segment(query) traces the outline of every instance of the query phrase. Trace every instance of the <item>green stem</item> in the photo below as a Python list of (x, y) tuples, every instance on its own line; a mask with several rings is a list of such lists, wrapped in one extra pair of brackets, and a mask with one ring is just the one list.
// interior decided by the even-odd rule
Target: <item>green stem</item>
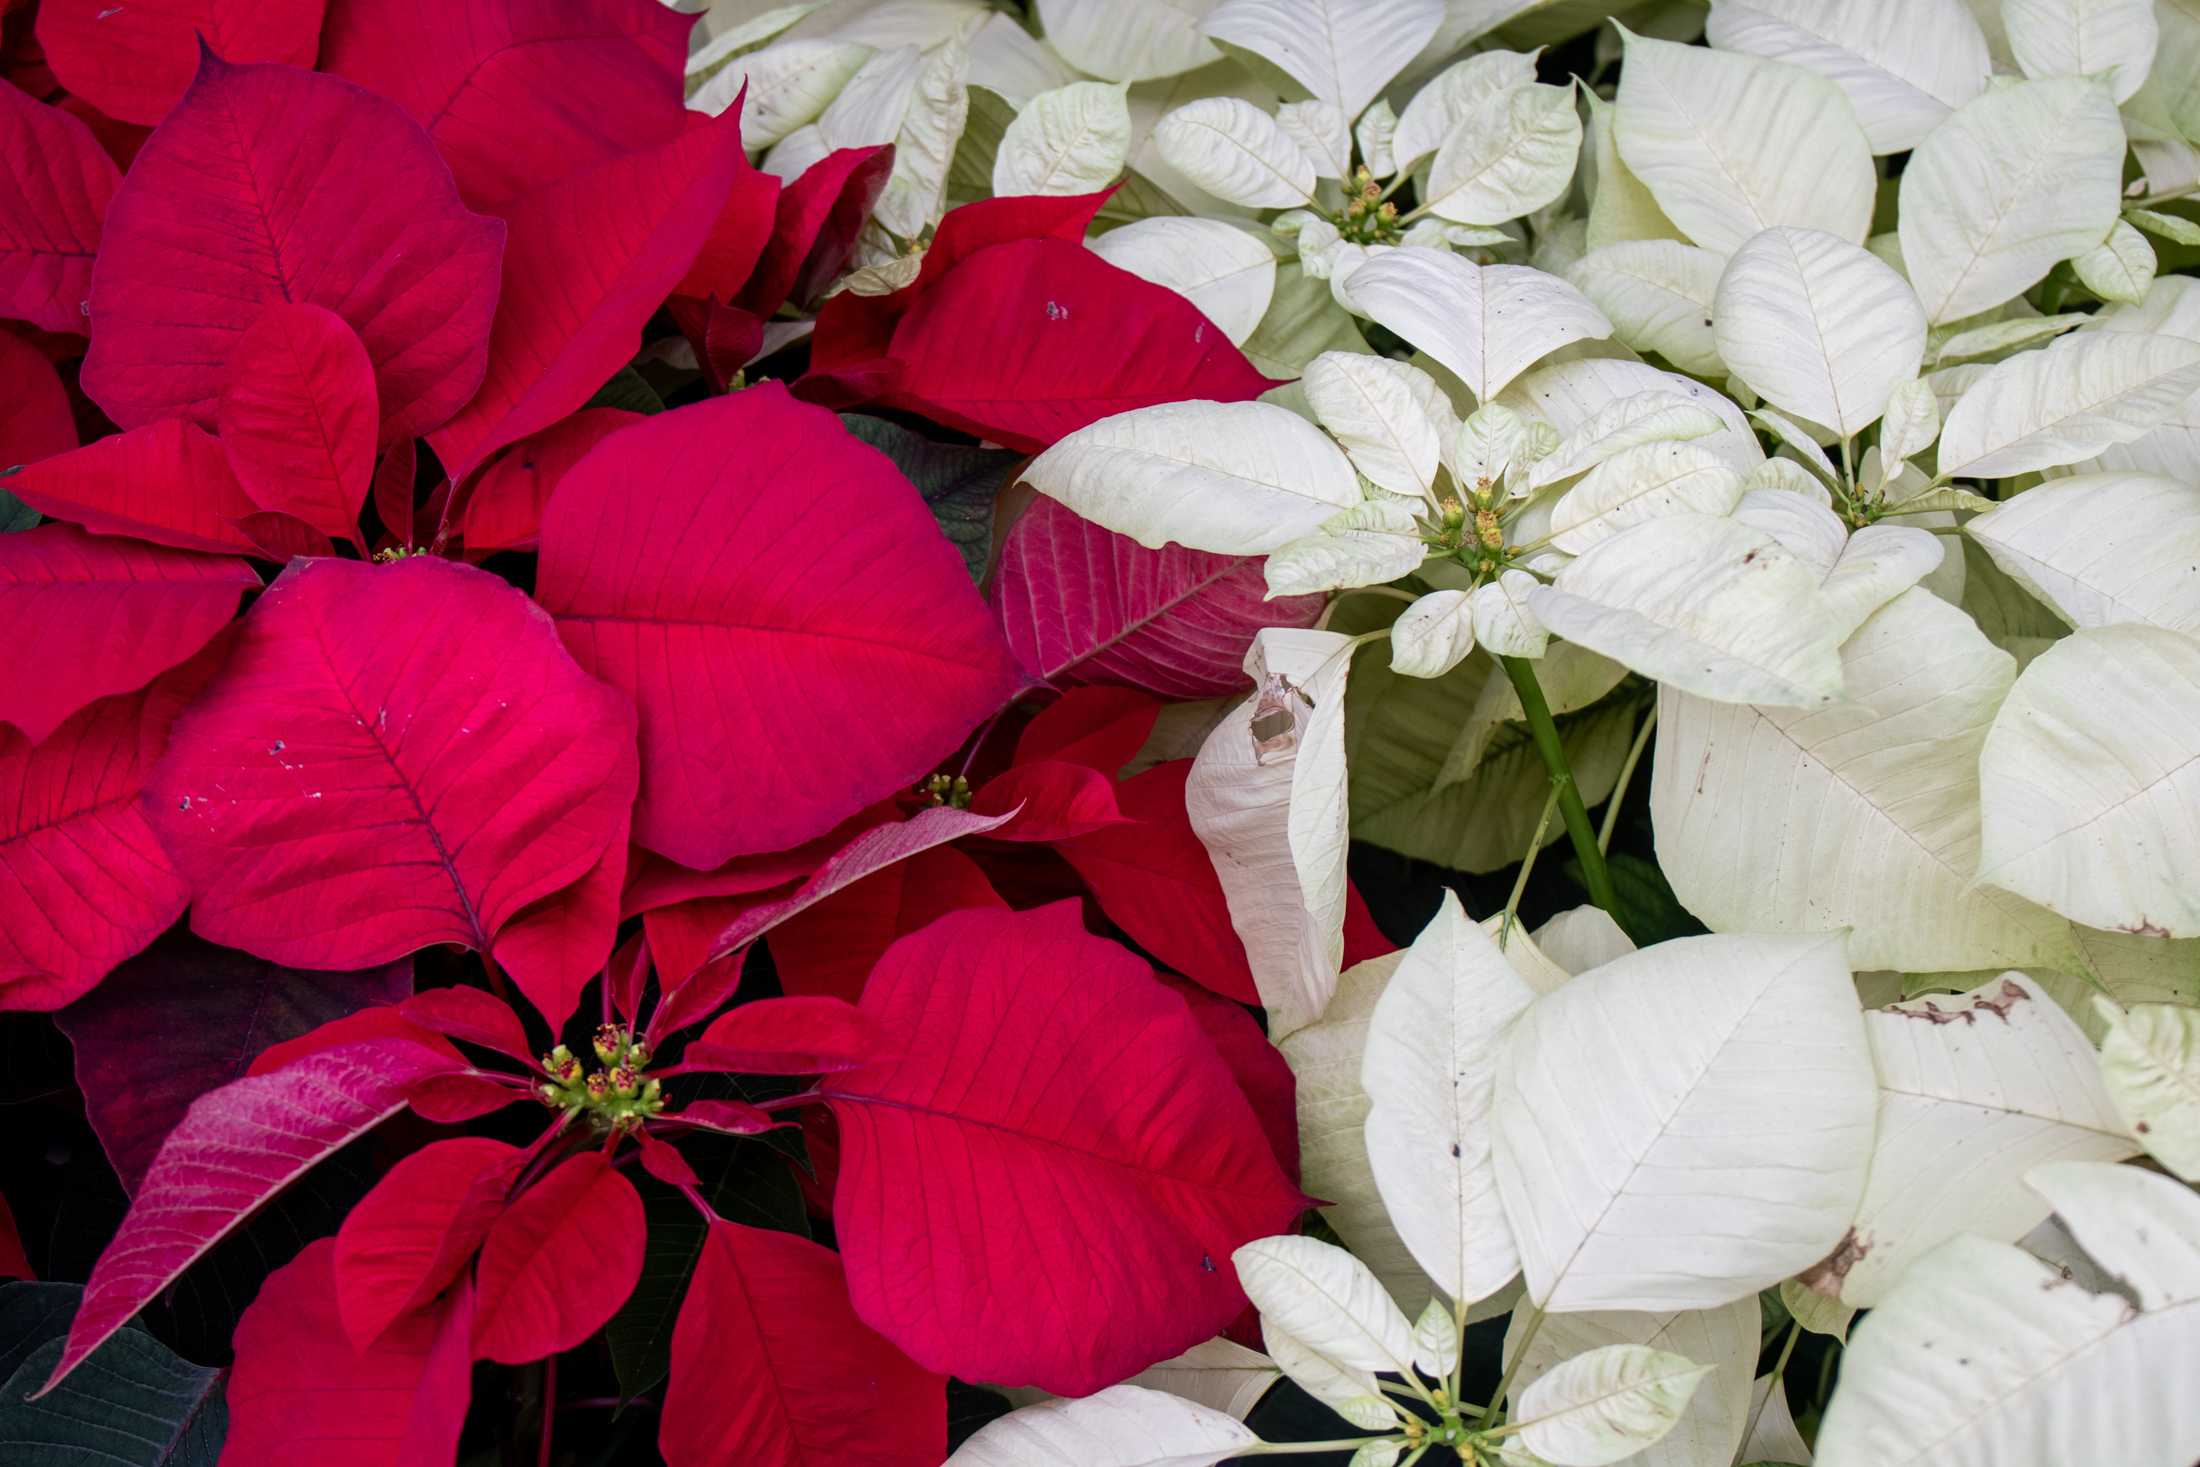
[(1508, 1391), (1545, 1318), (1545, 1312), (1541, 1307), (1531, 1305), (1527, 1324), (1514, 1350), (1512, 1359), (1505, 1365), (1496, 1389), (1483, 1413), (1483, 1422), (1488, 1423), (1503, 1405)]
[(1312, 1442), (1274, 1443), (1263, 1442), (1246, 1449), (1240, 1455), (1248, 1456), (1284, 1455), (1346, 1450), (1357, 1450), (1371, 1440), (1397, 1440), (1394, 1434), (1390, 1437), (1375, 1436)]
[(1619, 904), (1606, 863), (1581, 795), (1573, 777), (1554, 720), (1530, 660), (1508, 656), (1499, 658), (1519, 697), (1533, 741), (1549, 775), (1592, 902), (1618, 919)]
[(1743, 1451), (1756, 1430), (1762, 1413), (1768, 1404), (1772, 1393), (1781, 1389), (1784, 1373), (1802, 1329), (1800, 1321), (1793, 1321), (1790, 1326), (1785, 1342), (1771, 1374), (1770, 1383), (1764, 1397), (1756, 1402), (1746, 1422), (1743, 1437)]
[(1658, 707), (1653, 703), (1631, 746), (1608, 801), (1598, 835), (1599, 851), (1608, 852), (1624, 797), (1656, 724)]
[(1541, 850), (1551, 817), (1560, 796), (1555, 785), (1545, 802), (1515, 882), (1503, 912), (1497, 943), (1502, 951), (1508, 944), (1510, 935), (1517, 919), (1517, 911), (1534, 865)]

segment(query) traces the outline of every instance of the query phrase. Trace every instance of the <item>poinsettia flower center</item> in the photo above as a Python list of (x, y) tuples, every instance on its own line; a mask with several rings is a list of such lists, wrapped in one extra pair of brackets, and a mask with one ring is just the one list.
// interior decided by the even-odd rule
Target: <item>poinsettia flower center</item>
[(609, 1023), (599, 1026), (590, 1045), (603, 1068), (585, 1072), (582, 1061), (562, 1043), (541, 1057), (540, 1064), (547, 1081), (537, 1086), (537, 1095), (546, 1106), (574, 1117), (584, 1113), (601, 1131), (632, 1131), (664, 1109), (660, 1080), (644, 1077), (652, 1056), (648, 1045), (622, 1025)]

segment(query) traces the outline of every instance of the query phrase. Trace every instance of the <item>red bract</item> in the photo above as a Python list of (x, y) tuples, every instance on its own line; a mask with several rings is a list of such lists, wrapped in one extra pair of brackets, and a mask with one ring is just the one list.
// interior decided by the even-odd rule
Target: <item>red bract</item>
[(619, 831), (634, 790), (633, 720), (625, 700), (575, 668), (545, 617), (516, 590), (482, 571), (416, 556), (385, 567), (321, 559), (293, 563), (247, 615), (227, 666), (186, 718), (148, 789), (148, 811), (194, 887), (194, 931), (278, 962), (335, 967), (364, 967), (439, 941), (489, 949), (501, 928), (525, 907), (587, 876)]
[(7, 490), (39, 513), (80, 525), (96, 534), (129, 537), (176, 548), (234, 554), (258, 553), (257, 543), (238, 524), (256, 510), (235, 479), (218, 441), (189, 423), (169, 418), (134, 431), (110, 436), (27, 467), (7, 480)]
[[(1084, 932), (1073, 904), (1024, 913), (958, 911), (894, 945), (872, 975), (861, 1004), (900, 1052), (896, 1058), (825, 1078), (822, 1085), (844, 1133), (834, 1219), (857, 1314), (923, 1364), (970, 1378), (1079, 1395), (1099, 1389), (1216, 1333), (1244, 1306), (1229, 1257), (1244, 1241), (1287, 1230), (1305, 1202), (1285, 1178), (1245, 1098), (1187, 1008), (1134, 955)], [(955, 1176), (951, 1189), (921, 1179)]]
[(510, 230), (494, 324), (488, 336), (488, 369), (472, 402), (429, 438), (454, 482), (460, 481), (499, 447), (546, 428), (581, 406), (637, 349), (642, 328), (691, 262), (747, 162), (741, 150), (738, 119), (731, 116), (686, 132), (653, 150), (619, 156), (545, 186), (501, 208)]
[(270, 1276), (241, 1320), (235, 1335), (236, 1363), (225, 1391), (230, 1423), (223, 1460), (241, 1464), (312, 1463), (317, 1467), (389, 1467), (393, 1464), (444, 1464), (454, 1459), (471, 1392), (468, 1332), (473, 1311), (471, 1291), (463, 1282), (434, 1309), (401, 1319), (367, 1349), (355, 1348), (340, 1319), (333, 1265), (337, 1244), (327, 1238), (310, 1244), (290, 1263)]
[(74, 450), (78, 440), (66, 392), (54, 367), (34, 345), (0, 330), (0, 470)]
[[(56, 1015), (74, 1050), (76, 1074), (89, 1120), (126, 1190), (135, 1193), (164, 1140), (198, 1097), (245, 1075), (260, 1052), (351, 1014), (402, 998), (413, 985), (410, 959), (365, 972), (319, 972), (285, 968), (175, 933), (115, 969), (97, 988)], [(209, 1022), (208, 1014), (243, 1015), (242, 1020)]]
[(635, 840), (695, 869), (805, 841), (928, 771), (1012, 691), (1015, 672), (962, 566), (909, 482), (826, 414), (769, 385), (655, 417), (608, 440), (566, 476), (544, 520), (538, 594), (582, 666), (632, 695), (641, 713), (642, 779)]
[(1172, 544), (1156, 552), (1083, 519), (1057, 501), (1040, 496), (1005, 536), (989, 594), (1010, 646), (1031, 676), (1053, 682), (1118, 683), (1169, 697), (1193, 699), (1240, 691), (1248, 685), (1242, 662), (1255, 633), (1263, 627), (1312, 625), (1328, 598), (1318, 595), (1267, 600), (1261, 558), (1215, 555)]
[(600, 1155), (589, 1152), (569, 1159), (515, 1200), (490, 1226), (479, 1260), (472, 1348), (474, 1356), (516, 1365), (575, 1347), (602, 1328), (631, 1292), (642, 1265), (645, 1227), (641, 1200), (631, 1184)]
[(656, 5), (602, 0), (332, 0), (324, 30), (322, 65), (398, 102), (430, 132), (471, 205), (487, 209), (626, 152), (649, 148), (678, 134), (683, 127), (682, 76), (692, 18)]
[(576, 413), (512, 445), (477, 476), (466, 504), (461, 537), (470, 553), (498, 549), (531, 550), (537, 546), (543, 512), (562, 477), (608, 435), (642, 420), (641, 414), (610, 408), (590, 408)]
[(837, 150), (805, 171), (779, 193), (768, 243), (747, 281), (701, 280), (707, 295), (731, 289), (732, 304), (763, 317), (789, 299), (808, 305), (840, 274), (854, 247), (858, 235), (890, 173), (895, 155), (891, 145)]
[(834, 997), (797, 996), (744, 1003), (713, 1022), (688, 1044), (681, 1057), (682, 1067), (762, 1074), (812, 1074), (850, 1069), (878, 1059), (887, 1050), (876, 1025), (852, 1004)]
[(951, 848), (936, 848), (894, 864), (790, 916), (773, 929), (767, 941), (782, 986), (790, 993), (826, 995), (856, 1001), (873, 966), (893, 943), (950, 911), (971, 907), (1007, 908), (974, 861)]
[(237, 343), (217, 412), (222, 445), (240, 486), (261, 510), (287, 513), (325, 536), (358, 542), (357, 520), (371, 481), (378, 419), (372, 364), (360, 339), (339, 316), (318, 306), (277, 302), (267, 307)]
[(0, 643), (15, 649), (12, 673), (0, 686), (0, 721), (13, 724), (35, 743), (49, 738), (63, 721), (102, 697), (133, 692), (198, 652), (231, 620), (244, 593), (260, 586), (258, 575), (243, 561), (151, 546), (87, 533), (71, 525), (54, 524), (0, 537)]
[(813, 357), (817, 376), (804, 379), (805, 395), (843, 407), (874, 398), (1023, 451), (1034, 452), (1090, 422), (1143, 406), (1189, 398), (1231, 401), (1252, 398), (1275, 384), (1254, 370), (1228, 338), (1182, 296), (1109, 265), (1080, 243), (1085, 225), (1105, 195), (1071, 199), (994, 199), (953, 211), (943, 220), (916, 282), (901, 291), (821, 311)]
[(140, 792), (147, 771), (166, 743), (171, 722), (206, 675), (212, 653), (169, 674), (144, 692), (101, 700), (73, 716), (35, 747), (13, 728), (0, 727), (0, 1009), (54, 1009), (84, 994), (121, 960), (140, 951), (183, 912), (190, 890), (140, 810)]
[(402, 1108), (405, 1086), (421, 1076), (463, 1066), (452, 1051), (400, 1038), (350, 1044), (308, 1055), (276, 1071), (235, 1081), (198, 1099), (162, 1146), (122, 1226), (94, 1268), (63, 1353), (45, 1389), (51, 1387), (206, 1251), (305, 1171)]
[(82, 333), (87, 330), (89, 284), (103, 217), (120, 180), (117, 169), (84, 123), (56, 108), (45, 106), (17, 87), (0, 85), (0, 315), (25, 320), (49, 331)]
[(839, 1258), (808, 1239), (712, 1219), (673, 1334), (671, 1370), (657, 1443), (670, 1467), (715, 1467), (735, 1459), (750, 1467), (802, 1467), (829, 1460), (857, 1460), (880, 1467), (935, 1467), (946, 1452), (944, 1378), (917, 1365), (866, 1326), (850, 1307)]
[(383, 441), (424, 432), (446, 421), (481, 385), (505, 231), (501, 223), (466, 210), (433, 143), (398, 106), (340, 79), (277, 65), (232, 66), (209, 54), (185, 97), (142, 150), (110, 207), (92, 281), (92, 343), (82, 371), (85, 391), (124, 428), (179, 414), (210, 425), (238, 343), (270, 301), (323, 305), (357, 330), (374, 365)]
[(621, 889), (629, 853), (629, 823), (623, 812), (617, 830), (592, 868), (579, 882), (525, 907), (499, 930), (490, 953), (554, 1029), (562, 1026), (578, 1002), (582, 989), (605, 965), (616, 937)]
[(348, 1214), (338, 1235), (332, 1263), (337, 1307), (344, 1331), (355, 1348), (365, 1352), (406, 1316), (426, 1307), (465, 1271), (482, 1240), (505, 1207), (507, 1191), (527, 1153), (489, 1138), (462, 1137), (435, 1142), (400, 1160)]
[(161, 0), (157, 3), (114, 5), (111, 0), (46, 0), (39, 6), (37, 34), (47, 60), (63, 86), (113, 118), (145, 125), (158, 123), (187, 91), (205, 50), (233, 62), (279, 62), (308, 67), (313, 63), (320, 35), (324, 0)]

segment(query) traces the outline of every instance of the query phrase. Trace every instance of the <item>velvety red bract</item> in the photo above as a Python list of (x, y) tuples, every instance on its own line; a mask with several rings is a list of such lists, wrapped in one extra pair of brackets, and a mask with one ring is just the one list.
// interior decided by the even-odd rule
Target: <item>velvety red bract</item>
[(989, 595), (1010, 647), (1030, 676), (1051, 682), (1121, 684), (1177, 699), (1197, 699), (1242, 691), (1249, 685), (1242, 662), (1255, 634), (1265, 626), (1312, 626), (1328, 599), (1319, 595), (1266, 599), (1262, 558), (1215, 555), (1172, 544), (1155, 551), (1083, 519), (1057, 501), (1041, 496), (1019, 517), (1004, 539)]
[(945, 1378), (917, 1365), (863, 1324), (850, 1307), (838, 1257), (807, 1238), (712, 1219), (676, 1325), (658, 1443), (668, 1467), (806, 1467), (830, 1461), (861, 1461), (869, 1467), (935, 1467), (946, 1454)]
[(13, 728), (0, 727), (0, 1009), (56, 1009), (80, 997), (122, 960), (142, 950), (183, 912), (190, 890), (139, 808), (143, 780), (167, 741), (170, 724), (205, 678), (203, 659), (171, 672), (145, 692), (101, 700), (72, 717), (36, 747)]
[(208, 55), (186, 96), (143, 149), (110, 206), (92, 280), (92, 342), (81, 374), (84, 390), (126, 429), (174, 415), (211, 425), (237, 344), (268, 303), (282, 301), (325, 306), (358, 332), (374, 365), (383, 441), (422, 433), (451, 417), (481, 386), (504, 241), (503, 223), (466, 210), (432, 141), (397, 105), (336, 77), (275, 65), (232, 66)]
[(136, 691), (198, 652), (231, 620), (243, 595), (261, 584), (256, 573), (243, 561), (163, 548), (88, 533), (72, 525), (50, 524), (0, 537), (0, 644), (13, 649), (11, 674), (0, 684), (0, 722), (11, 723), (36, 743), (45, 740), (67, 719), (99, 698)]
[[(872, 874), (919, 853), (959, 838), (986, 834), (1000, 827), (1011, 817), (938, 807), (919, 812), (907, 821), (874, 827), (859, 834), (793, 891), (760, 898), (697, 901), (651, 912), (647, 919), (653, 953), (666, 983), (677, 984), (702, 963), (736, 952), (796, 914)], [(705, 1009), (688, 1013), (691, 1021), (707, 1014)]]
[(1116, 806), (1113, 778), (1083, 765), (1055, 760), (1042, 760), (1010, 768), (987, 782), (974, 794), (969, 808), (981, 814), (1002, 814), (1015, 810), (1016, 817), (994, 834), (1000, 840), (1057, 841), (1122, 823), (1125, 818)]
[(1017, 739), (1014, 762), (1019, 765), (1042, 760), (1059, 760), (1088, 766), (1113, 778), (1141, 751), (1154, 729), (1163, 705), (1150, 695), (1132, 688), (1092, 686), (1071, 689), (1036, 715)]
[(617, 0), (331, 0), (321, 52), (322, 65), (398, 102), (430, 132), (472, 206), (487, 209), (624, 153), (648, 149), (678, 134), (685, 124), (682, 85), (692, 16)]
[(1259, 1021), (1242, 1005), (1221, 998), (1198, 985), (1172, 974), (1159, 973), (1159, 979), (1182, 998), (1247, 1099), (1284, 1174), (1296, 1185), (1300, 1176), (1300, 1147), (1295, 1075), (1280, 1050), (1268, 1038)]
[(372, 478), (378, 421), (373, 369), (363, 342), (341, 317), (318, 305), (277, 302), (266, 307), (236, 345), (217, 411), (221, 442), (241, 488), (263, 510), (287, 513), (325, 536), (359, 542), (358, 521)]
[(404, 1089), (414, 1078), (449, 1066), (444, 1054), (401, 1038), (353, 1044), (312, 1054), (271, 1073), (240, 1079), (198, 1098), (162, 1146), (127, 1215), (93, 1269), (66, 1345), (46, 1388), (55, 1384), (189, 1266), (297, 1177), (402, 1108)]
[(554, 1031), (561, 1028), (577, 1006), (582, 990), (603, 970), (616, 939), (621, 891), (629, 854), (630, 823), (624, 817), (591, 870), (576, 883), (526, 906), (499, 930), (489, 951)]
[(680, 1058), (683, 1067), (757, 1074), (812, 1074), (850, 1069), (881, 1057), (885, 1047), (878, 1027), (854, 1005), (836, 997), (792, 996), (748, 1002), (717, 1018), (687, 1045)]
[(471, 1393), (471, 1365), (466, 1344), (473, 1311), (471, 1288), (463, 1283), (435, 1308), (407, 1316), (365, 1350), (355, 1347), (340, 1321), (333, 1262), (337, 1241), (321, 1238), (270, 1276), (239, 1322), (234, 1341), (237, 1359), (225, 1392), (230, 1421), (222, 1461), (242, 1467), (311, 1463), (315, 1467), (436, 1467), (454, 1460)]
[(0, 1279), (35, 1279), (36, 1274), (29, 1261), (11, 1210), (4, 1196), (0, 1196)]
[(515, 1104), (531, 1102), (536, 1098), (531, 1089), (507, 1073), (467, 1070), (426, 1076), (405, 1089), (405, 1102), (423, 1119), (436, 1124), (460, 1125)]
[(520, 1016), (501, 1000), (479, 989), (456, 986), (429, 989), (400, 1001), (398, 1010), (406, 1020), (445, 1036), (502, 1053), (529, 1067), (536, 1061)]
[(1110, 265), (1079, 243), (1046, 237), (989, 247), (973, 254), (922, 294), (895, 330), (889, 353), (903, 371), (887, 402), (1020, 451), (1034, 452), (1099, 419), (1142, 407), (1188, 399), (1237, 401), (1255, 398), (1275, 384), (1254, 369), (1228, 337), (1183, 296)]
[(88, 329), (86, 301), (103, 218), (121, 175), (83, 121), (38, 101), (18, 87), (0, 85), (0, 316), (28, 321), (48, 331), (83, 333)]
[[(260, 1051), (372, 1006), (396, 1002), (412, 989), (410, 959), (362, 972), (326, 972), (287, 968), (204, 943), (178, 931), (116, 968), (96, 989), (55, 1016), (71, 1042), (77, 1083), (85, 1098), (86, 1115), (126, 1191), (136, 1193), (160, 1146), (199, 1096), (245, 1076)], [(208, 1021), (216, 1013), (238, 1016), (227, 1022)]]
[(642, 1203), (631, 1183), (596, 1152), (570, 1157), (511, 1203), (488, 1230), (477, 1271), (477, 1297), (472, 1346), (474, 1357), (520, 1365), (579, 1345), (604, 1326), (631, 1292), (641, 1270), (646, 1233)]
[(381, 565), (332, 560), (295, 561), (246, 616), (226, 667), (184, 719), (148, 787), (147, 812), (194, 887), (193, 929), (205, 938), (279, 962), (318, 967), (366, 967), (438, 941), (485, 949), (522, 908), (583, 878), (619, 833), (634, 789), (633, 714), (624, 699), (575, 668), (546, 617), (519, 592), (486, 572), (424, 556)]
[(1007, 908), (974, 861), (952, 848), (939, 847), (898, 862), (791, 915), (773, 928), (768, 939), (773, 962), (783, 988), (789, 993), (825, 995), (856, 1002), (874, 965), (893, 942), (953, 910), (969, 907)]
[(701, 1179), (676, 1146), (659, 1139), (645, 1128), (635, 1133), (643, 1168), (652, 1176), (670, 1186), (700, 1188)]
[[(777, 177), (749, 166), (737, 170), (716, 218), (675, 290), (676, 295), (725, 300), (737, 293), (750, 278), (773, 235), (781, 183)], [(704, 114), (691, 114), (697, 127), (724, 126), (704, 121)], [(728, 108), (729, 114), (737, 114), (739, 108)]]
[(638, 843), (696, 869), (809, 840), (889, 792), (915, 783), (1013, 692), (1015, 671), (957, 555), (906, 478), (831, 417), (770, 384), (654, 417), (607, 440), (566, 476), (544, 519), (537, 594), (582, 666), (633, 696), (641, 715), (642, 785), (633, 828)]
[(460, 1276), (505, 1205), (505, 1193), (526, 1153), (494, 1139), (467, 1136), (436, 1141), (400, 1159), (347, 1215), (337, 1236), (332, 1263), (337, 1311), (354, 1349), (366, 1352), (394, 1324), (430, 1302)]
[(111, 117), (148, 126), (159, 123), (185, 94), (198, 69), (203, 48), (231, 62), (277, 62), (312, 67), (319, 42), (324, 0), (156, 0), (118, 5), (109, 0), (41, 0), (36, 31), (47, 60), (64, 87)]
[(442, 1035), (407, 1020), (395, 1002), (372, 1006), (322, 1024), (298, 1037), (266, 1046), (245, 1069), (247, 1077), (274, 1073), (313, 1055), (358, 1044), (397, 1040), (434, 1053), (442, 1063), (422, 1071), (430, 1074), (462, 1071), (468, 1062)]
[(391, 444), (378, 461), (368, 495), (384, 527), (388, 544), (401, 548), (410, 548), (417, 543), (414, 504), (418, 463), (417, 439), (402, 437)]
[(1260, 1001), (1243, 945), (1230, 920), (1227, 903), (1207, 851), (1189, 824), (1184, 795), (1191, 760), (1176, 760), (1143, 772), (1117, 786), (1117, 803), (1131, 822), (1059, 842), (1056, 848), (1076, 871), (1108, 917), (1163, 963), (1226, 998), (1246, 1004)]
[(667, 1112), (664, 1119), (728, 1134), (753, 1135), (799, 1124), (795, 1118), (778, 1118), (754, 1105), (739, 1101), (696, 1101), (676, 1112)]
[[(768, 315), (789, 299), (806, 305), (842, 273), (862, 227), (891, 173), (895, 150), (889, 145), (835, 150), (784, 187), (777, 199), (770, 238), (746, 282), (732, 282), (731, 302), (757, 315)], [(714, 290), (726, 282), (710, 282)]]
[(582, 406), (639, 348), (641, 330), (693, 260), (746, 161), (735, 117), (685, 132), (652, 150), (621, 155), (559, 180), (502, 207), (510, 230), (499, 301), (488, 339), (488, 369), (472, 402), (429, 438), (454, 482), (461, 481), (498, 448), (549, 426)]
[(1284, 1176), (1243, 1093), (1184, 1004), (1131, 952), (1085, 933), (1074, 902), (1023, 913), (957, 911), (894, 945), (874, 972), (860, 1005), (901, 1050), (897, 1058), (825, 1078), (821, 1085), (843, 1130), (834, 1219), (857, 1314), (923, 1365), (969, 1378), (1082, 1396), (1211, 1337), (1244, 1307), (1229, 1258), (1242, 1243), (1288, 1230), (1305, 1202)]
[(53, 365), (32, 343), (0, 330), (0, 470), (66, 453), (78, 447), (78, 439), (66, 392)]
[(709, 870), (695, 870), (637, 848), (622, 900), (622, 918), (698, 898), (750, 895), (804, 881), (864, 832), (878, 826), (904, 823), (897, 794), (862, 810), (821, 835), (784, 850), (737, 857)]
[(237, 523), (256, 509), (237, 483), (218, 440), (189, 423), (170, 418), (133, 431), (104, 437), (73, 451), (30, 465), (8, 479), (7, 490), (42, 515), (80, 525), (96, 534), (128, 537), (180, 549), (235, 554), (258, 554), (257, 542)]
[(576, 413), (512, 445), (476, 476), (465, 509), (462, 536), (468, 550), (478, 552), (500, 549), (533, 550), (538, 544), (542, 514), (559, 482), (597, 444), (612, 433), (643, 420), (643, 414), (612, 408), (589, 408)]

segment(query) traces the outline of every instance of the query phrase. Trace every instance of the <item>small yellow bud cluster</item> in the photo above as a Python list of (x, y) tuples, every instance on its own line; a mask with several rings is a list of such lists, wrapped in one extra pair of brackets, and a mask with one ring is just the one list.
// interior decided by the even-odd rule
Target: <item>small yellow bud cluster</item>
[(933, 806), (945, 806), (957, 809), (967, 809), (971, 803), (972, 791), (967, 779), (960, 775), (951, 777), (944, 774), (935, 774), (918, 788), (917, 794), (928, 797)]
[(557, 1110), (585, 1112), (604, 1130), (633, 1129), (664, 1108), (660, 1082), (642, 1075), (652, 1057), (646, 1044), (618, 1024), (605, 1024), (594, 1033), (591, 1048), (604, 1068), (584, 1074), (581, 1061), (562, 1043), (541, 1058), (541, 1067), (548, 1080), (536, 1088), (544, 1105)]
[(1346, 240), (1361, 244), (1392, 244), (1403, 236), (1396, 205), (1383, 198), (1383, 189), (1363, 164), (1356, 169), (1349, 185), (1347, 201), (1332, 221)]

